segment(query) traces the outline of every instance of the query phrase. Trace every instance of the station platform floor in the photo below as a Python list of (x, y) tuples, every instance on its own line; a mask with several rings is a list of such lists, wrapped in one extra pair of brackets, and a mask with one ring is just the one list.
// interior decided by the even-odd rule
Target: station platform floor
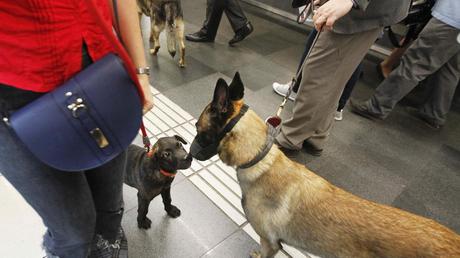
[[(400, 208), (435, 220), (460, 233), (460, 115), (457, 109), (450, 112), (446, 126), (441, 131), (433, 131), (404, 111), (404, 105), (398, 105), (392, 114), (384, 122), (373, 122), (355, 115), (345, 108), (343, 121), (335, 123), (322, 157), (313, 157), (301, 152), (293, 158), (332, 183), (352, 193), (370, 200)], [(178, 56), (173, 60), (166, 51), (165, 37), (162, 33), (162, 46), (157, 57), (147, 55), (152, 69), (152, 83), (154, 87), (155, 108), (144, 117), (147, 128), (153, 140), (166, 135), (180, 134), (190, 143), (195, 133), (194, 124), (205, 105), (210, 101), (216, 81), (220, 78), (230, 81), (236, 71), (240, 71), (245, 87), (245, 102), (263, 118), (273, 114), (282, 98), (274, 93), (271, 86), (274, 81), (287, 82), (294, 73), (303, 49), (307, 34), (263, 15), (258, 8), (242, 4), (255, 29), (249, 37), (234, 47), (229, 47), (227, 43), (234, 35), (227, 20), (223, 17), (216, 41), (212, 43), (198, 43), (186, 42), (186, 68), (182, 69), (177, 66)], [(134, 258), (161, 257), (184, 258), (204, 257), (229, 258), (248, 257), (251, 251), (258, 248), (258, 237), (246, 220), (240, 203), (241, 193), (236, 177), (236, 171), (224, 164), (215, 156), (210, 161), (200, 162), (194, 161), (190, 169), (182, 171), (175, 179), (172, 191), (173, 204), (182, 210), (182, 215), (175, 219), (169, 218), (164, 211), (160, 197), (155, 198), (150, 207), (148, 216), (152, 221), (152, 228), (148, 230), (138, 229), (136, 220), (137, 212), (136, 190), (128, 186), (124, 187), (125, 209), (123, 224), (129, 243), (129, 257)], [(0, 257), (17, 258), (42, 257), (41, 238), (45, 229), (40, 219), (0, 174), (0, 233)], [(380, 81), (375, 71), (375, 58), (369, 57), (364, 60), (364, 72), (351, 98), (367, 99)], [(187, 34), (200, 29), (205, 13), (205, 0), (182, 0)], [(314, 257), (304, 251), (285, 246), (284, 251), (279, 253), (276, 257)], [(142, 24), (146, 47), (148, 43), (149, 20), (143, 17)], [(293, 102), (289, 102), (283, 114), (285, 118), (290, 116)], [(134, 143), (141, 145), (141, 141), (138, 137)]]

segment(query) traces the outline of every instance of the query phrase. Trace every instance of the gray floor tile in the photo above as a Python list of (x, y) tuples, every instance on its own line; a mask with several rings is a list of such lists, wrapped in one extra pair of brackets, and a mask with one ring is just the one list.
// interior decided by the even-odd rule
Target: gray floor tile
[[(296, 45), (288, 48), (284, 48), (281, 50), (272, 53), (266, 56), (268, 59), (286, 68), (290, 71), (289, 76), (289, 77), (293, 77), (295, 74), (299, 65), (305, 46), (303, 45)], [(305, 42), (302, 43), (305, 44)]]
[(165, 91), (172, 88), (180, 86), (184, 84), (200, 78), (206, 76), (215, 72), (215, 70), (196, 59), (192, 56), (186, 55), (186, 68), (179, 68), (176, 61), (168, 57), (159, 56), (152, 59), (152, 71), (153, 75), (151, 81), (155, 88), (161, 91)]
[(251, 252), (258, 249), (259, 245), (248, 235), (244, 231), (240, 229), (204, 255), (203, 258), (233, 258), (248, 257)]
[(148, 217), (152, 220), (152, 228), (148, 230), (138, 229), (136, 220), (137, 212), (135, 208), (125, 213), (122, 224), (126, 232), (129, 243), (129, 253), (130, 257), (142, 258), (153, 257), (182, 257), (186, 258), (195, 257), (199, 257), (228, 237), (238, 229), (236, 225), (206, 197), (186, 179), (172, 188), (173, 201), (176, 205), (182, 211), (182, 215), (178, 218), (174, 219), (168, 217), (163, 210), (163, 205), (160, 198), (156, 198), (150, 205)]
[(196, 46), (189, 51), (190, 55), (208, 66), (213, 68), (218, 71), (224, 71), (236, 68), (252, 62), (256, 60), (260, 55), (253, 51), (249, 49), (240, 46), (236, 47), (232, 47), (225, 43), (217, 42), (212, 43), (192, 43)]
[(443, 148), (438, 155), (429, 162), (429, 163), (412, 182), (393, 203), (393, 205), (408, 211), (427, 217), (431, 218), (443, 224), (460, 233), (460, 222), (458, 219), (460, 216), (460, 203), (458, 200), (458, 195), (460, 191), (460, 151), (447, 148)]
[(254, 51), (259, 54), (264, 55), (262, 56), (268, 55), (281, 50), (292, 46), (292, 42), (290, 42), (284, 38), (279, 35), (276, 31), (272, 31), (274, 32), (269, 32), (259, 35), (250, 36), (241, 43), (241, 45)]
[(232, 80), (228, 77), (220, 73), (215, 73), (202, 78), (183, 85), (182, 87), (170, 89), (162, 93), (173, 101), (177, 103), (185, 110), (189, 113), (196, 118), (198, 118), (202, 111), (209, 102), (211, 102), (214, 89), (216, 83), (219, 78), (224, 78), (228, 83)]
[(236, 71), (239, 71), (245, 87), (255, 91), (265, 87), (271, 87), (273, 82), (280, 80), (284, 82), (289, 80), (291, 76), (291, 71), (278, 64), (263, 58), (259, 58), (254, 61), (246, 65), (225, 71), (223, 73), (228, 76), (232, 78)]

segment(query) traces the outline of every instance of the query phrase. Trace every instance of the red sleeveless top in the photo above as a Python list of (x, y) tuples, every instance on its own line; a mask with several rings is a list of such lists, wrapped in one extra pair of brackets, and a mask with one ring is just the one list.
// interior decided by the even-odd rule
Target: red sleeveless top
[[(85, 0), (16, 0), (14, 1), (0, 1), (0, 83), (12, 86), (21, 89), (37, 92), (48, 92), (60, 85), (81, 70), (82, 54), (82, 41), (87, 44), (90, 57), (95, 61), (109, 52), (113, 52), (113, 48), (104, 35), (103, 32), (97, 24), (97, 20), (87, 6)], [(108, 25), (112, 26), (112, 17), (108, 0), (93, 0), (104, 20)]]

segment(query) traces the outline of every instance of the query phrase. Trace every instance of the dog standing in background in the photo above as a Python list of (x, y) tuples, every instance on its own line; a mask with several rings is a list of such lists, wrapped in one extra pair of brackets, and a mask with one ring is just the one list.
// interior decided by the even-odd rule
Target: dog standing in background
[(174, 57), (176, 53), (176, 44), (178, 44), (180, 53), (179, 64), (181, 68), (185, 67), (185, 54), (184, 31), (183, 12), (181, 6), (180, 0), (137, 0), (139, 11), (139, 13), (150, 17), (151, 22), (150, 43), (150, 54), (157, 55), (160, 45), (159, 37), (161, 32), (166, 28), (167, 48), (171, 56)]

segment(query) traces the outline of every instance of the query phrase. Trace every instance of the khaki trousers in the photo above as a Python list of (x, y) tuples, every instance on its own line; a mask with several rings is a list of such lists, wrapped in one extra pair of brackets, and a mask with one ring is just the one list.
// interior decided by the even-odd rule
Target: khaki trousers
[(321, 32), (317, 41), (302, 71), (302, 78), (293, 109), (293, 116), (282, 124), (280, 133), (276, 139), (282, 146), (294, 149), (300, 149), (304, 140), (307, 140), (310, 144), (319, 149), (323, 148), (333, 122), (333, 115), (336, 110), (340, 97), (345, 85), (358, 65), (362, 60), (370, 47), (381, 33), (382, 28), (377, 28), (368, 31), (352, 34), (340, 34), (328, 31)]

